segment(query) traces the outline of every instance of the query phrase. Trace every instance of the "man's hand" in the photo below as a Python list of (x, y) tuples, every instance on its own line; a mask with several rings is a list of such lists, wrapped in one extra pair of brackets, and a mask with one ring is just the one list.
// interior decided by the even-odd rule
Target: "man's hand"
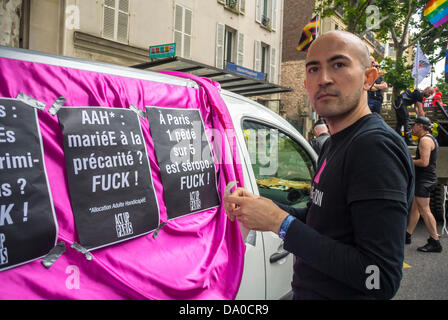
[[(232, 213), (238, 206), (235, 204), (230, 202), (226, 202), (225, 200), (227, 196), (223, 197), (224, 203), (224, 209), (225, 207), (227, 217), (233, 222), (237, 218)], [(257, 198), (257, 196), (251, 193), (243, 188), (236, 188), (234, 192), (230, 195), (237, 197)]]
[(263, 231), (271, 231), (278, 234), (281, 225), (283, 221), (288, 215), (288, 213), (282, 210), (270, 200), (266, 198), (257, 196), (241, 188), (237, 188), (231, 195), (224, 197), (226, 213), (230, 220), (234, 221), (236, 219), (249, 229)]

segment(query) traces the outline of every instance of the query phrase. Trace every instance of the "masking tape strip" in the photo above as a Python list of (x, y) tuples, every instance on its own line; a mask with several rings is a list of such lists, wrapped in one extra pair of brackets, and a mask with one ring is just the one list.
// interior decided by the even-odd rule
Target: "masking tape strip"
[[(240, 222), (240, 228), (243, 229), (242, 232), (243, 235), (247, 233), (245, 232), (248, 232), (244, 243), (249, 244), (255, 247), (256, 245), (256, 232), (255, 230), (251, 230), (247, 231), (247, 230)], [(225, 188), (225, 191), (224, 191), (226, 195), (230, 195), (231, 193), (232, 188), (236, 186), (238, 182), (239, 181), (230, 181)]]
[(249, 244), (255, 247), (256, 245), (256, 231), (254, 230), (250, 230), (246, 238), (246, 239), (245, 243)]
[(57, 114), (57, 113), (64, 104), (65, 104), (66, 100), (63, 96), (62, 96), (55, 100), (55, 101), (50, 108), (48, 112), (53, 116)]
[(230, 195), (231, 193), (231, 189), (237, 185), (238, 181), (230, 181), (225, 188), (225, 195)]
[(46, 105), (42, 102), (29, 96), (24, 93), (21, 92), (17, 95), (16, 99), (21, 101), (26, 104), (32, 107), (36, 108), (40, 110), (44, 110)]
[(167, 225), (167, 222), (162, 222), (157, 228), (154, 232), (153, 235), (153, 237), (155, 240), (158, 235), (161, 229), (166, 225)]
[(85, 255), (86, 259), (90, 261), (91, 259), (92, 261), (93, 257), (88, 250), (79, 244), (80, 243), (74, 242), (71, 246), (71, 248), (76, 250)]
[(144, 119), (145, 117), (146, 119), (146, 113), (140, 109), (131, 104), (129, 108), (136, 113), (139, 117)]
[(60, 241), (60, 242), (56, 244), (42, 260), (41, 262), (44, 267), (48, 269), (56, 262), (58, 258), (64, 254), (66, 250), (65, 242), (64, 241)]

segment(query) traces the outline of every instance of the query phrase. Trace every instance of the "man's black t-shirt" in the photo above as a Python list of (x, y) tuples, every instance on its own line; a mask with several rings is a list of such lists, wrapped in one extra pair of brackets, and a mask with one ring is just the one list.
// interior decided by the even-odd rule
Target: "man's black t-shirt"
[(416, 103), (417, 102), (423, 103), (423, 95), (421, 91), (417, 89), (408, 89), (401, 94), (401, 96), (405, 105), (411, 105)]
[[(284, 245), (285, 249), (295, 254), (297, 258), (294, 268), (293, 288), (296, 299), (367, 299), (374, 298), (387, 299), (392, 297), (398, 288), (402, 275), (402, 265), (404, 257), (404, 241), (408, 210), (411, 205), (414, 189), (414, 168), (410, 153), (402, 138), (396, 133), (376, 114), (369, 114), (347, 128), (331, 136), (325, 145), (319, 157), (318, 169), (313, 181), (308, 209), (296, 210), (280, 206), (299, 218), (291, 223), (286, 235)], [(369, 284), (374, 270), (378, 271), (378, 283)]]
[[(368, 97), (369, 101), (371, 99), (378, 100), (382, 102), (383, 100), (383, 94), (382, 90), (378, 90), (374, 91), (370, 90), (368, 92)], [(378, 77), (374, 83), (375, 84), (380, 84), (386, 81), (384, 79), (381, 75), (380, 77)]]

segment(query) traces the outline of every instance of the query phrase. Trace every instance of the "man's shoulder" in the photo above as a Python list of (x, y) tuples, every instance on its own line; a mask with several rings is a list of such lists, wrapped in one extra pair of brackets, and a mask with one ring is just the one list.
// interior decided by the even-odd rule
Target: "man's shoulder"
[(353, 143), (362, 147), (369, 148), (375, 147), (379, 144), (386, 144), (384, 145), (392, 144), (396, 145), (399, 149), (407, 150), (407, 147), (404, 141), (380, 116), (376, 114), (371, 114), (366, 120), (359, 129), (359, 130), (353, 138)]
[(407, 90), (408, 94), (413, 98), (419, 101), (423, 99), (423, 96), (421, 91), (417, 89), (412, 89), (414, 90)]
[(316, 142), (320, 141), (325, 140), (329, 137), (330, 137), (330, 134), (328, 133), (324, 133), (320, 134), (320, 135), (316, 137), (311, 140), (312, 142)]
[(435, 138), (432, 136), (428, 135), (424, 135), (424, 136), (420, 138), (419, 142), (419, 146), (423, 145), (430, 146), (435, 146)]
[(311, 140), (310, 143), (313, 148), (318, 153), (326, 141), (330, 136), (330, 134), (328, 133), (324, 133)]
[(387, 166), (387, 170), (402, 170), (398, 168), (404, 168), (408, 172), (412, 172), (413, 168), (413, 164), (410, 152), (403, 138), (401, 137), (383, 121), (371, 121), (371, 123), (367, 124), (353, 137), (350, 145), (349, 145), (346, 153), (351, 160), (347, 164), (352, 168), (359, 166), (362, 168), (380, 168)]

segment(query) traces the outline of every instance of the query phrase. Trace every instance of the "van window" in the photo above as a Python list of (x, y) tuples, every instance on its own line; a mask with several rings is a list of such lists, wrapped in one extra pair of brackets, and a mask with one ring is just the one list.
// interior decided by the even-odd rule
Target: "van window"
[(251, 163), (259, 190), (260, 195), (281, 203), (295, 207), (304, 207), (309, 199), (312, 178), (314, 175), (314, 168), (312, 160), (300, 144), (280, 130), (251, 120), (243, 120), (243, 129)]

